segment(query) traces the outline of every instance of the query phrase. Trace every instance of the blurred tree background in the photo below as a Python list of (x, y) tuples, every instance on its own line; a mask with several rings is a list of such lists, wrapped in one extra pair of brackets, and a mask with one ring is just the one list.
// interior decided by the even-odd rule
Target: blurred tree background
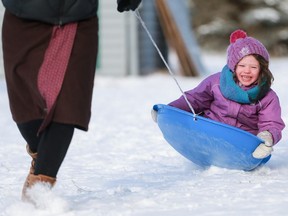
[(210, 0), (206, 1), (200, 0), (190, 0), (191, 13), (193, 28), (195, 30), (195, 34), (201, 47), (205, 50), (212, 51), (226, 51), (226, 49), (229, 44), (229, 37), (231, 32), (237, 29), (242, 29), (246, 31), (248, 35), (256, 38), (262, 42), (273, 56), (288, 56), (288, 0)]

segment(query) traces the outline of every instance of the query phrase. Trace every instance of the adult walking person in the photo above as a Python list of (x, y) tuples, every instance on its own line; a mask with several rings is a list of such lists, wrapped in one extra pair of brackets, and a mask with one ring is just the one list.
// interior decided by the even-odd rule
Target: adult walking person
[[(1, 0), (6, 9), (3, 21), (2, 34), (3, 52), (5, 75), (10, 106), (12, 116), (27, 144), (26, 148), (28, 153), (32, 158), (31, 166), (22, 191), (22, 199), (29, 200), (27, 190), (37, 183), (46, 183), (51, 187), (55, 184), (57, 174), (66, 154), (72, 139), (75, 128), (87, 131), (91, 113), (91, 103), (98, 48), (98, 20), (97, 16), (98, 0), (32, 0), (28, 1), (16, 0)], [(142, 0), (117, 0), (119, 12), (135, 10)]]

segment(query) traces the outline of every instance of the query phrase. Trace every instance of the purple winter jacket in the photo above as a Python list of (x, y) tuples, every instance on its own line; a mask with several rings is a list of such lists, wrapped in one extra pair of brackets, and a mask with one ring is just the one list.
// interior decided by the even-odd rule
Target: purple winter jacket
[[(275, 144), (282, 138), (281, 131), (284, 129), (285, 125), (281, 117), (281, 109), (278, 96), (271, 88), (266, 96), (255, 104), (241, 104), (225, 98), (220, 91), (220, 73), (217, 73), (210, 76), (204, 80), (195, 88), (186, 92), (185, 93), (189, 102), (190, 102), (196, 114), (201, 113), (204, 117), (224, 123), (234, 126), (249, 132), (255, 135), (262, 131), (268, 130), (272, 134), (274, 143)], [(182, 95), (180, 98), (168, 104), (168, 105), (190, 112), (191, 111)]]

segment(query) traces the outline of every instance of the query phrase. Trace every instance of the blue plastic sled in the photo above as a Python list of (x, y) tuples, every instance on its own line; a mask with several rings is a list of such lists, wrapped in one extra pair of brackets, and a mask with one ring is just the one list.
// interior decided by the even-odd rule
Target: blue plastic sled
[(270, 159), (271, 155), (263, 159), (255, 159), (251, 154), (262, 141), (262, 140), (252, 134), (237, 128), (199, 116), (195, 116), (191, 113), (166, 105), (158, 104), (153, 107), (154, 110), (158, 111), (157, 123), (166, 141), (177, 151), (185, 157), (198, 165), (205, 167), (213, 165), (224, 168), (250, 171), (265, 163)]

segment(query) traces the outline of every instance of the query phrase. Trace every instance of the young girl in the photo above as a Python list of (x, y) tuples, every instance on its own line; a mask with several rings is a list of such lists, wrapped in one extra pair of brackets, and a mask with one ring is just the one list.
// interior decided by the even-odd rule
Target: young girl
[[(185, 93), (195, 112), (204, 116), (204, 117), (235, 126), (256, 135), (265, 142), (257, 147), (253, 153), (253, 157), (260, 159), (269, 156), (273, 150), (272, 146), (276, 144), (281, 138), (281, 132), (285, 126), (281, 116), (281, 109), (278, 97), (274, 91), (270, 88), (273, 80), (273, 76), (268, 67), (269, 60), (269, 56), (268, 52), (261, 42), (251, 37), (247, 37), (247, 33), (241, 30), (235, 30), (230, 37), (230, 44), (227, 50), (227, 64), (221, 72), (211, 75), (203, 81), (195, 88), (186, 92)], [(168, 104), (175, 107), (191, 112), (191, 111), (182, 95), (180, 98)], [(158, 116), (154, 115), (154, 119)]]

